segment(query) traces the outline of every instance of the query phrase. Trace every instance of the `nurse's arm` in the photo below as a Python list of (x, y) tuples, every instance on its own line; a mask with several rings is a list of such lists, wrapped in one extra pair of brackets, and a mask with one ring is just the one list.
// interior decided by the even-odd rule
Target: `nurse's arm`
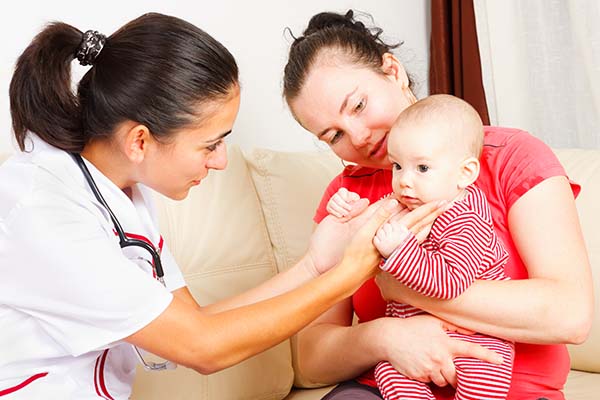
[(357, 233), (348, 247), (341, 262), (332, 269), (292, 290), (266, 300), (220, 312), (208, 312), (189, 301), (185, 292), (179, 292), (164, 312), (143, 328), (124, 339), (128, 342), (166, 359), (194, 369), (202, 374), (209, 374), (238, 363), (283, 341), (297, 332), (322, 313), (357, 290), (363, 282), (378, 270), (379, 254), (372, 244), (372, 238), (377, 229), (397, 208), (381, 207)]
[(316, 274), (310, 257), (306, 254), (298, 263), (286, 271), (279, 273), (260, 285), (237, 295), (206, 306), (200, 306), (196, 301), (187, 287), (183, 287), (172, 292), (174, 296), (183, 302), (198, 308), (202, 307), (205, 313), (217, 313), (237, 307), (253, 303), (273, 297), (291, 290), (315, 278)]
[[(386, 200), (381, 200), (364, 209), (350, 221), (342, 222), (332, 217), (327, 217), (317, 225), (311, 237), (307, 253), (293, 266), (287, 270), (278, 274), (259, 285), (244, 292), (209, 305), (204, 308), (207, 312), (214, 313), (253, 303), (276, 296), (291, 290), (307, 282), (328, 270), (342, 258), (345, 249), (355, 234), (377, 211)], [(399, 218), (417, 236), (425, 234), (430, 224), (444, 211), (445, 205), (435, 202), (430, 202), (409, 213), (397, 208), (394, 218)]]

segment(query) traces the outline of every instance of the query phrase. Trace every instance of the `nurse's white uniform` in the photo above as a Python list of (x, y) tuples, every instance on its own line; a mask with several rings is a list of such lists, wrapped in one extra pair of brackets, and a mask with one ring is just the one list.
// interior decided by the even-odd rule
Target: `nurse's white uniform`
[(167, 290), (154, 278), (149, 253), (136, 247), (121, 249), (112, 223), (107, 213), (94, 197), (78, 166), (69, 154), (50, 146), (32, 134), (33, 152), (19, 154), (6, 161), (0, 168), (0, 399), (125, 399), (129, 397), (137, 360), (132, 346), (120, 340), (134, 333), (159, 316), (172, 301), (171, 291), (186, 285), (179, 269), (157, 230), (149, 190), (140, 185), (134, 186), (131, 200), (90, 163), (86, 163), (100, 190), (127, 234), (150, 241), (154, 246), (162, 248), (161, 256)]

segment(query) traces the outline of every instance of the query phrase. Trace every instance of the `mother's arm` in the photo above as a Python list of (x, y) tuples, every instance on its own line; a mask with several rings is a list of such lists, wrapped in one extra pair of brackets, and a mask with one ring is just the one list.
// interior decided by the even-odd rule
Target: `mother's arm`
[(593, 311), (593, 291), (590, 266), (571, 189), (566, 178), (557, 176), (545, 180), (531, 189), (515, 202), (508, 214), (509, 229), (518, 251), (528, 271), (529, 279), (506, 281), (478, 281), (458, 298), (446, 301), (435, 300), (421, 295), (397, 283), (388, 276), (377, 277), (385, 297), (410, 303), (455, 324), (480, 332), (519, 342), (536, 343), (582, 343), (587, 337), (591, 327)]
[(471, 357), (499, 364), (503, 360), (497, 354), (476, 344), (452, 339), (445, 332), (454, 328), (440, 320), (427, 315), (417, 316), (408, 319), (394, 318), (379, 318), (368, 322), (352, 325), (352, 306), (350, 298), (341, 302), (322, 315), (297, 335), (297, 365), (302, 378), (313, 383), (332, 384), (355, 378), (365, 371), (373, 367), (380, 361), (387, 360), (402, 374), (422, 382), (433, 382), (439, 386), (456, 383), (456, 374), (453, 360), (457, 357)]
[[(497, 354), (475, 344), (451, 339), (446, 333), (446, 324), (436, 318), (429, 316), (419, 316), (408, 319), (382, 318), (352, 326), (353, 311), (351, 299), (347, 298), (330, 309), (297, 335), (297, 367), (302, 378), (313, 383), (335, 383), (356, 377), (382, 360), (388, 360), (404, 375), (425, 382), (432, 381), (441, 386), (456, 381), (453, 359), (460, 356), (477, 358), (491, 362), (502, 362)], [(396, 216), (419, 238), (428, 231), (431, 223), (445, 208), (439, 205), (437, 210), (433, 212), (435, 205), (429, 204), (411, 212)]]

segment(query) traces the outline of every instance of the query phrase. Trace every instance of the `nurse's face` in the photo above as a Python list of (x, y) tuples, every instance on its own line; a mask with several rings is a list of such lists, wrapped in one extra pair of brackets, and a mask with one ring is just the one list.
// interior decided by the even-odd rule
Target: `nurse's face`
[(226, 100), (202, 106), (212, 111), (205, 117), (199, 125), (184, 129), (176, 133), (169, 144), (158, 146), (156, 151), (149, 157), (148, 167), (145, 172), (144, 183), (151, 188), (168, 197), (177, 200), (184, 199), (191, 188), (201, 183), (211, 169), (222, 170), (227, 166), (227, 151), (224, 139), (231, 131), (239, 109), (240, 101), (239, 89), (236, 88), (234, 93)]
[(391, 128), (400, 113), (417, 100), (410, 89), (406, 72), (396, 58), (389, 53), (383, 56), (381, 71), (339, 60), (326, 60), (322, 55), (309, 72), (303, 87), (298, 96), (290, 102), (290, 107), (301, 125), (314, 134), (320, 140), (326, 142), (339, 157), (347, 161), (374, 168), (391, 168), (387, 152), (387, 139)]

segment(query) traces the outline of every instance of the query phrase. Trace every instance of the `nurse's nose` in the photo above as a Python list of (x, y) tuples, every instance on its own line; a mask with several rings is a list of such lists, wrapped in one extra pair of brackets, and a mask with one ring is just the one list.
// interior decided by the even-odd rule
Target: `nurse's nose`
[(212, 154), (210, 154), (206, 163), (206, 169), (224, 170), (227, 165), (227, 151), (226, 144), (222, 142)]

